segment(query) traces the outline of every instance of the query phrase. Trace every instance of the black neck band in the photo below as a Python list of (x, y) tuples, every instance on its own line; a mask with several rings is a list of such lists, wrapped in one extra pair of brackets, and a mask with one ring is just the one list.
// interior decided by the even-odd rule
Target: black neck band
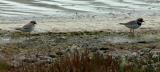
[(141, 22), (137, 22), (138, 26), (139, 25), (143, 24)]

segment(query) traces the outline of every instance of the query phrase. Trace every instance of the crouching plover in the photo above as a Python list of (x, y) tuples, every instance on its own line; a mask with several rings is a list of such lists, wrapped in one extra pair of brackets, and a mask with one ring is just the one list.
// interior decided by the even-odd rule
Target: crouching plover
[(124, 25), (128, 28), (130, 28), (130, 32), (133, 33), (134, 33), (134, 29), (136, 29), (140, 27), (144, 21), (143, 18), (138, 18), (137, 20), (133, 20), (126, 23), (121, 23), (119, 24)]
[(24, 32), (30, 32), (34, 30), (35, 24), (37, 24), (36, 21), (30, 21), (29, 23), (20, 28), (14, 28), (17, 30)]

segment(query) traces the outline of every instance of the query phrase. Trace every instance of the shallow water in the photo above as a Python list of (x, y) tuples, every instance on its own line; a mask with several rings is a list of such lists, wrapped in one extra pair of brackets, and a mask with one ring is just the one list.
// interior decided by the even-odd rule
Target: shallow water
[(155, 13), (159, 11), (160, 9), (160, 0), (1, 0), (0, 3), (0, 16), (38, 16), (46, 16), (59, 15), (70, 14), (78, 12), (91, 13), (99, 13), (97, 14), (106, 13), (123, 13), (127, 11), (132, 12), (136, 11), (144, 13), (142, 12), (145, 12), (143, 11), (151, 13), (149, 12)]

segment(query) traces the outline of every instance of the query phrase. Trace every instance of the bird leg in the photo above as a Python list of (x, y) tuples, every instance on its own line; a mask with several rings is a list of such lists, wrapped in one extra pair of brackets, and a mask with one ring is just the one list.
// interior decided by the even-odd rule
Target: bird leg
[(134, 32), (135, 32), (133, 28), (133, 34), (134, 36)]
[(132, 31), (132, 29), (130, 29), (130, 34)]
[(133, 33), (133, 29), (130, 29), (130, 33)]
[(130, 29), (130, 32), (133, 36), (134, 34), (134, 29)]

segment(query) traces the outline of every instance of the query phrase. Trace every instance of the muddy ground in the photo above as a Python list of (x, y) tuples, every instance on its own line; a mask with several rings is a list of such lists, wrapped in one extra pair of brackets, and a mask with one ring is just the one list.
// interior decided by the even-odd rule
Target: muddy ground
[(131, 56), (137, 54), (141, 54), (145, 51), (149, 53), (151, 52), (155, 53), (159, 55), (160, 49), (160, 31), (156, 30), (146, 30), (148, 31), (136, 32), (134, 35), (130, 33), (126, 32), (114, 32), (98, 31), (94, 31), (90, 32), (86, 31), (82, 32), (65, 32), (55, 33), (51, 32), (41, 33), (29, 33), (17, 32), (1, 31), (0, 34), (0, 57), (1, 61), (5, 61), (10, 64), (14, 66), (18, 66), (20, 62), (26, 62), (30, 63), (35, 62), (41, 63), (42, 62), (52, 62), (56, 59), (74, 51), (75, 49), (82, 52), (87, 49), (89, 52), (94, 53), (99, 53), (104, 55), (106, 54), (110, 54), (114, 56), (122, 56), (126, 55)]

